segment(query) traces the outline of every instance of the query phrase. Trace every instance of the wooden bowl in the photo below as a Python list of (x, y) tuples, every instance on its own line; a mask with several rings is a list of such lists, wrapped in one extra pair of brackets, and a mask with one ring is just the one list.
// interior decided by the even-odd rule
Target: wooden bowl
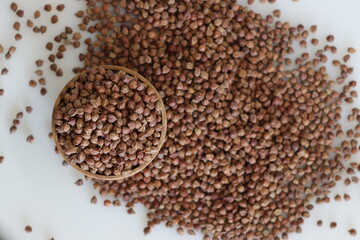
[[(111, 175), (109, 176), (91, 173), (82, 169), (77, 165), (70, 164), (69, 158), (65, 155), (61, 146), (58, 139), (58, 134), (55, 128), (55, 110), (57, 109), (63, 95), (67, 90), (67, 84), (62, 90), (56, 100), (54, 106), (52, 114), (52, 132), (54, 141), (59, 152), (67, 163), (83, 174), (95, 179), (104, 180), (118, 180), (126, 178), (132, 176), (141, 171), (150, 164), (159, 152), (165, 140), (167, 128), (167, 117), (165, 107), (161, 98), (158, 92), (152, 84), (148, 80), (138, 73), (134, 71), (127, 68), (118, 66), (107, 65), (105, 66), (100, 66), (95, 68), (101, 68), (113, 70), (118, 71), (123, 71), (131, 75), (136, 77), (143, 82), (149, 87), (153, 89), (158, 97), (161, 105), (162, 123), (162, 128), (159, 145), (157, 146), (157, 150), (151, 159), (151, 160), (146, 162), (134, 169), (124, 171), (119, 175)], [(69, 82), (77, 80), (81, 74), (87, 72), (85, 71), (72, 78)]]

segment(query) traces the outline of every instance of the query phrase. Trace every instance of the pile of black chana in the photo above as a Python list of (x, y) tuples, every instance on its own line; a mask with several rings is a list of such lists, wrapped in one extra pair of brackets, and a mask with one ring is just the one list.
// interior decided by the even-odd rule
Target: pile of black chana
[[(320, 48), (318, 39), (314, 38), (316, 25), (306, 28), (302, 25), (294, 26), (276, 19), (281, 15), (280, 10), (275, 10), (273, 15), (263, 16), (231, 0), (169, 0), (165, 1), (149, 0), (85, 0), (87, 8), (74, 14), (80, 19), (78, 26), (68, 26), (44, 46), (49, 52), (50, 69), (59, 77), (64, 74), (56, 62), (64, 57), (65, 51), (86, 44), (86, 52), (80, 54), (79, 58), (83, 65), (72, 69), (76, 73), (102, 65), (117, 65), (133, 69), (147, 78), (159, 92), (165, 105), (168, 118), (167, 138), (161, 151), (151, 164), (141, 172), (130, 178), (118, 181), (104, 181), (94, 180), (94, 187), (102, 196), (115, 197), (114, 201), (104, 200), (105, 206), (120, 205), (120, 200), (125, 201), (130, 214), (134, 213), (133, 206), (141, 202), (148, 210), (148, 223), (144, 230), (147, 235), (156, 224), (164, 223), (169, 227), (176, 227), (179, 234), (202, 232), (204, 240), (215, 239), (287, 239), (290, 233), (301, 233), (301, 226), (309, 216), (315, 202), (319, 204), (329, 202), (331, 189), (348, 174), (344, 184), (359, 183), (355, 172), (360, 170), (360, 165), (352, 157), (359, 149), (358, 139), (360, 135), (360, 109), (352, 105), (357, 96), (356, 81), (350, 78), (354, 69), (346, 64), (356, 50), (350, 46), (342, 59), (333, 59), (331, 67), (339, 70), (339, 75), (335, 78), (330, 77), (326, 66), (329, 58), (339, 50), (333, 44), (334, 36), (328, 35), (326, 47)], [(30, 80), (30, 87), (41, 85), (41, 95), (46, 95), (45, 78), (38, 81)], [(46, 33), (46, 26), (35, 26), (29, 18), (26, 23), (36, 33)], [(24, 16), (24, 12), (13, 2), (10, 7), (20, 19)], [(6, 53), (7, 60), (15, 53), (16, 47), (12, 45)], [(339, 121), (344, 117), (351, 127), (347, 129)], [(305, 48), (316, 48), (315, 56), (305, 51)], [(343, 109), (349, 103), (352, 109), (350, 113), (344, 113)], [(55, 14), (51, 19), (53, 25), (60, 20)], [(50, 13), (53, 7), (49, 4), (43, 8)], [(349, 229), (349, 235), (356, 236), (356, 229)], [(38, 59), (35, 64), (40, 68), (44, 60)], [(40, 10), (34, 13), (35, 20), (41, 16)], [(22, 22), (13, 25), (20, 32)], [(65, 10), (65, 5), (58, 5), (57, 11)], [(40, 78), (43, 72), (38, 68), (35, 72)], [(342, 196), (336, 195), (334, 199), (339, 202)], [(343, 198), (350, 201), (350, 196), (346, 193)], [(337, 222), (331, 222), (330, 227), (335, 228)], [(19, 32), (14, 39), (22, 40)], [(0, 55), (5, 51), (0, 43)], [(97, 198), (93, 197), (90, 202), (97, 203)], [(7, 74), (8, 70), (3, 68), (2, 75)], [(0, 97), (6, 92), (0, 88)], [(302, 51), (295, 50), (298, 44)], [(323, 225), (320, 219), (317, 224)]]

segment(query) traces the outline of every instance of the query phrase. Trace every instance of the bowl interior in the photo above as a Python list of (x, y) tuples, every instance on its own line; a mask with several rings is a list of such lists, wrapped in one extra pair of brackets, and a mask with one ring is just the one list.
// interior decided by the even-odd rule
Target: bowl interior
[[(70, 164), (70, 162), (68, 158), (63, 151), (58, 138), (58, 134), (55, 128), (55, 112), (61, 100), (62, 95), (67, 91), (67, 85), (62, 89), (55, 102), (52, 114), (52, 132), (54, 141), (59, 152), (68, 164), (85, 175), (95, 179), (106, 180), (118, 180), (126, 178), (134, 175), (140, 172), (152, 162), (159, 152), (165, 140), (167, 128), (167, 117), (165, 107), (160, 95), (153, 85), (144, 77), (138, 73), (130, 69), (124, 67), (108, 65), (106, 66), (100, 66), (95, 68), (101, 68), (108, 69), (116, 71), (123, 71), (138, 78), (141, 81), (145, 83), (148, 87), (152, 88), (157, 96), (161, 106), (162, 127), (159, 146), (158, 144), (155, 154), (152, 156), (151, 160), (146, 162), (139, 166), (134, 169), (124, 171), (119, 175), (112, 175), (108, 176), (104, 175), (96, 174), (84, 170), (77, 165)], [(75, 76), (71, 81), (76, 81), (80, 75), (87, 71), (85, 71)]]

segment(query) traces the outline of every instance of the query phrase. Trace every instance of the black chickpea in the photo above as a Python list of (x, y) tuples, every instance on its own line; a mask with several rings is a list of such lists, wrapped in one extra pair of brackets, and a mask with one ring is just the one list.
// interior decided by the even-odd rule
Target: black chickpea
[(154, 90), (137, 78), (122, 71), (117, 71), (101, 68), (93, 68), (79, 76), (76, 80), (68, 83), (65, 92), (61, 96), (59, 104), (54, 111), (55, 127), (59, 141), (64, 153), (68, 158), (71, 164), (77, 165), (82, 169), (91, 173), (109, 176), (122, 174), (122, 172), (134, 169), (152, 160), (157, 151), (162, 129), (161, 104)]
[[(325, 50), (319, 50), (314, 59), (307, 52), (295, 61), (295, 69), (285, 72), (281, 60), (293, 52), (292, 43), (296, 41), (305, 49), (308, 45), (309, 31), (302, 25), (293, 28), (289, 23), (275, 22), (271, 15), (265, 18), (241, 6), (228, 1), (170, 1), (166, 3), (155, 3), (150, 8), (141, 2), (120, 2), (117, 6), (127, 8), (134, 16), (133, 25), (121, 24), (132, 20), (129, 13), (118, 19), (119, 24), (116, 28), (108, 25), (107, 21), (115, 15), (106, 3), (98, 1), (99, 5), (89, 6), (87, 10), (77, 12), (76, 16), (83, 19), (83, 30), (92, 20), (101, 21), (95, 26), (88, 28), (89, 32), (106, 41), (96, 41), (86, 40), (87, 52), (78, 55), (86, 68), (105, 63), (132, 68), (151, 80), (164, 99), (169, 121), (167, 139), (164, 148), (150, 165), (142, 173), (125, 180), (110, 182), (95, 181), (95, 185), (101, 185), (101, 193), (106, 194), (110, 190), (126, 201), (143, 203), (157, 217), (150, 219), (144, 231), (147, 235), (155, 225), (165, 222), (168, 227), (177, 226), (180, 234), (190, 230), (203, 230), (204, 239), (210, 239), (207, 233), (215, 239), (228, 237), (236, 239), (268, 238), (273, 239), (277, 235), (301, 231), (302, 219), (309, 216), (310, 200), (317, 199), (319, 203), (329, 202), (331, 198), (321, 196), (335, 185), (335, 176), (344, 170), (342, 161), (351, 157), (355, 151), (341, 147), (334, 158), (330, 158), (331, 146), (336, 133), (340, 136), (345, 130), (331, 130), (341, 118), (342, 109), (338, 109), (340, 98), (350, 104), (355, 93), (351, 95), (333, 90), (334, 85), (344, 83), (348, 75), (345, 66), (336, 82), (330, 80), (324, 65), (328, 61), (327, 52), (337, 52), (336, 46), (329, 46)], [(247, 230), (242, 231), (226, 221), (225, 216)], [(274, 81), (273, 76), (287, 76), (289, 81)], [(278, 66), (267, 64), (268, 59), (279, 59)], [(286, 185), (281, 178), (297, 183)], [(257, 222), (263, 226), (262, 232), (257, 229)], [(318, 38), (310, 43), (320, 46)], [(291, 217), (282, 218), (283, 213), (290, 213)], [(316, 24), (309, 30), (316, 33)], [(281, 12), (275, 11), (274, 16), (280, 16)], [(281, 207), (270, 203), (275, 200)], [(127, 44), (117, 43), (116, 38)], [(321, 169), (320, 176), (314, 169)], [(310, 164), (304, 169), (298, 166)], [(85, 68), (74, 68), (79, 72)], [(324, 184), (325, 188), (319, 187), (319, 183)], [(327, 40), (334, 41), (333, 35)], [(247, 64), (240, 60), (246, 58)], [(306, 193), (303, 198), (299, 192)], [(307, 183), (316, 183), (307, 187)], [(102, 49), (107, 49), (104, 55)]]
[[(84, 46), (85, 52), (78, 55), (84, 66), (74, 68), (74, 73), (89, 69), (76, 83), (71, 81), (55, 113), (55, 122), (60, 144), (71, 163), (86, 171), (106, 175), (117, 175), (149, 160), (159, 143), (161, 120), (158, 102), (152, 91), (127, 74), (92, 67), (108, 64), (119, 65), (133, 69), (150, 79), (164, 100), (168, 117), (168, 132), (164, 147), (150, 165), (142, 172), (125, 180), (106, 182), (94, 180), (94, 188), (103, 196), (116, 197), (114, 201), (107, 199), (102, 203), (107, 207), (120, 205), (120, 198), (125, 200), (128, 214), (134, 214), (134, 205), (139, 202), (149, 209), (148, 221), (143, 233), (149, 234), (152, 228), (163, 222), (169, 227), (176, 227), (179, 234), (201, 232), (204, 240), (219, 239), (288, 239), (288, 233), (301, 233), (301, 226), (314, 206), (309, 203), (313, 200), (320, 204), (330, 202), (328, 195), (344, 172), (352, 176), (343, 179), (345, 185), (360, 182), (353, 169), (360, 170), (360, 165), (354, 165), (347, 169), (342, 164), (359, 151), (356, 138), (360, 137), (360, 123), (353, 129), (343, 129), (339, 123), (343, 112), (341, 104), (352, 104), (358, 95), (354, 89), (356, 82), (347, 80), (353, 69), (345, 64), (357, 50), (349, 46), (343, 62), (334, 59), (331, 66), (340, 69), (340, 75), (331, 81), (325, 66), (330, 53), (336, 54), (339, 48), (330, 45), (336, 38), (332, 35), (327, 36), (328, 45), (318, 50), (315, 58), (306, 52), (293, 61), (287, 55), (294, 53), (293, 43), (298, 42), (302, 48), (321, 45), (320, 39), (308, 37), (318, 29), (314, 24), (307, 30), (303, 25), (293, 26), (286, 22), (277, 21), (282, 11), (276, 10), (266, 18), (230, 0), (188, 1), (183, 0), (153, 1), (113, 1), (89, 0), (88, 7), (74, 14), (82, 20), (78, 27), (94, 36), (81, 41), (83, 34), (68, 26), (45, 45), (45, 49), (53, 51), (48, 58), (50, 70), (58, 77), (65, 75), (57, 59), (63, 59), (67, 50)], [(38, 82), (30, 79), (29, 86), (35, 88), (39, 83), (41, 96), (47, 95), (46, 82), (42, 70), (37, 68)], [(29, 19), (26, 24), (36, 33), (46, 33), (48, 26), (37, 26)], [(360, 121), (359, 109), (355, 109), (347, 118), (349, 122)], [(10, 8), (19, 17), (23, 17), (25, 12), (12, 2)], [(10, 128), (10, 133), (15, 133), (20, 123), (21, 113)], [(4, 56), (9, 60), (17, 49), (13, 45)], [(334, 139), (349, 138), (333, 148)], [(49, 21), (55, 25), (60, 19), (53, 14)], [(12, 27), (18, 32), (21, 28), (21, 23), (15, 22)], [(43, 7), (46, 12), (52, 11), (52, 4), (47, 4)], [(56, 6), (58, 13), (65, 9), (64, 3)], [(127, 14), (119, 15), (118, 8), (126, 8)], [(38, 68), (43, 67), (44, 60), (34, 62)], [(342, 91), (333, 90), (339, 84), (345, 84)], [(260, 3), (274, 3), (276, 0), (259, 0)], [(356, 236), (356, 229), (349, 229), (349, 235)], [(34, 19), (40, 18), (40, 11), (34, 11)], [(333, 200), (340, 202), (342, 198), (338, 193)], [(90, 202), (95, 205), (98, 199), (94, 195)], [(14, 40), (22, 40), (22, 35), (17, 33)], [(336, 228), (337, 222), (331, 222), (329, 227)], [(5, 67), (0, 73), (5, 76), (8, 71)], [(26, 140), (31, 143), (35, 138), (31, 135)], [(79, 179), (75, 184), (81, 186), (84, 180)], [(344, 194), (343, 199), (349, 201), (351, 196)], [(294, 68), (285, 71), (285, 65), (290, 67), (294, 64)], [(26, 106), (26, 112), (30, 113), (33, 109)], [(27, 226), (25, 230), (31, 233), (31, 227)], [(323, 222), (319, 220), (316, 225), (322, 226)], [(5, 51), (0, 44), (0, 53)], [(5, 91), (0, 88), (0, 97)], [(249, 5), (255, 0), (247, 0)]]

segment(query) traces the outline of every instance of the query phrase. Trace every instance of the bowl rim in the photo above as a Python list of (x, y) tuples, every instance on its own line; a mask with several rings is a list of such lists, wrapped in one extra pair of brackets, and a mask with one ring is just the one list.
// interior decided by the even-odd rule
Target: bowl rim
[[(155, 158), (158, 154), (162, 147), (165, 141), (167, 129), (167, 116), (165, 106), (159, 93), (155, 87), (144, 77), (140, 74), (128, 68), (123, 67), (114, 65), (103, 65), (100, 66), (89, 68), (74, 76), (71, 80), (66, 83), (64, 87), (60, 92), (58, 96), (55, 101), (52, 113), (52, 123), (51, 121), (53, 139), (55, 143), (57, 149), (66, 162), (74, 168), (85, 175), (92, 178), (102, 180), (119, 180), (127, 178), (136, 174), (140, 172), (148, 166)], [(90, 69), (94, 68), (98, 69), (101, 68), (108, 70), (123, 71), (127, 73), (136, 77), (143, 82), (149, 87), (152, 88), (157, 96), (161, 106), (162, 124), (162, 128), (161, 132), (160, 141), (157, 147), (156, 151), (150, 160), (146, 162), (134, 169), (128, 170), (123, 172), (119, 175), (112, 175), (108, 176), (104, 175), (96, 174), (84, 170), (76, 164), (75, 165), (71, 164), (68, 158), (65, 154), (59, 142), (58, 138), (58, 134), (55, 128), (55, 111), (58, 107), (61, 100), (62, 95), (68, 90), (67, 86), (69, 82), (76, 81), (81, 76), (79, 75), (86, 73)]]

